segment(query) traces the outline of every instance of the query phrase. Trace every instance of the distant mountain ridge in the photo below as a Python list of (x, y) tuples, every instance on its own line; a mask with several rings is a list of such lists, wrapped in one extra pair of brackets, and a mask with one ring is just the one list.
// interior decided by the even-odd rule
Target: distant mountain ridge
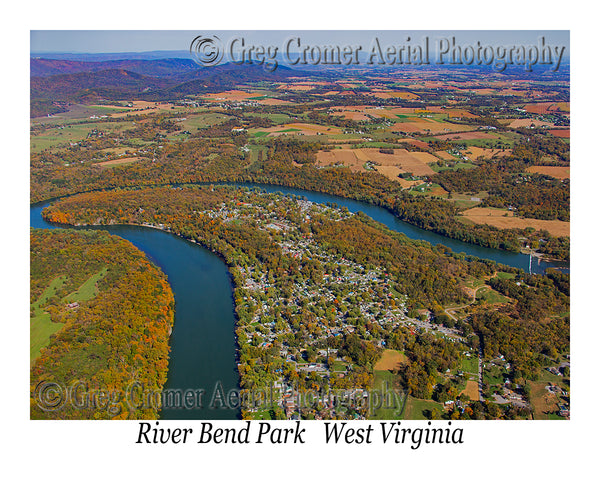
[(304, 76), (303, 72), (281, 66), (273, 72), (269, 72), (260, 65), (252, 64), (235, 65), (230, 63), (211, 67), (201, 67), (189, 59), (178, 58), (151, 60), (116, 60), (93, 62), (85, 62), (73, 60), (33, 58), (30, 61), (31, 68), (30, 87), (31, 100), (83, 102), (95, 102), (102, 99), (111, 100), (126, 99), (135, 100), (172, 100), (190, 94), (211, 92), (234, 87), (245, 82), (270, 81), (281, 81), (293, 76)]
[(91, 53), (55, 52), (31, 52), (29, 57), (35, 58), (92, 62), (119, 60), (146, 60), (169, 59), (190, 59), (190, 54), (189, 50), (160, 50), (156, 51), (136, 52)]
[(44, 77), (53, 75), (119, 69), (131, 71), (142, 75), (159, 77), (176, 76), (201, 68), (190, 59), (170, 58), (172, 59), (146, 60), (131, 59), (115, 60), (91, 61), (66, 60), (39, 58), (32, 58), (30, 61), (30, 75), (33, 77)]

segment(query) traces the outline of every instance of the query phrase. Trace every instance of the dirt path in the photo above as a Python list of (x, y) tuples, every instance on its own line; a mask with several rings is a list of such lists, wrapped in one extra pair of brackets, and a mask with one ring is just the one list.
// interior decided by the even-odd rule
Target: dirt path
[(459, 320), (454, 316), (453, 312), (457, 310), (463, 309), (474, 304), (476, 300), (476, 295), (478, 290), (484, 288), (491, 288), (487, 285), (482, 285), (474, 289), (466, 288), (473, 297), (470, 303), (463, 305), (455, 307), (450, 307), (445, 309), (444, 312), (454, 320), (457, 321)]
[[(443, 311), (455, 321), (459, 321), (458, 320), (453, 313), (457, 310), (463, 309), (470, 306), (474, 304), (476, 300), (477, 291), (483, 288), (492, 288), (487, 285), (482, 285), (473, 289), (467, 288), (473, 297), (470, 303), (456, 307), (447, 308)], [(483, 353), (481, 343), (478, 349), (478, 383), (479, 401), (484, 402), (483, 389)]]

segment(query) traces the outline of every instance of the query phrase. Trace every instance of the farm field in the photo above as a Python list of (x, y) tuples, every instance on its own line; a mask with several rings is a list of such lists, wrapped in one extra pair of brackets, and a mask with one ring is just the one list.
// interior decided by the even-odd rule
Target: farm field
[(550, 166), (532, 166), (527, 169), (528, 172), (533, 173), (537, 173), (550, 176), (559, 179), (565, 179), (570, 178), (570, 167)]
[(494, 140), (498, 138), (498, 134), (492, 134), (487, 132), (477, 131), (464, 132), (464, 130), (469, 130), (462, 127), (461, 131), (465, 133), (445, 134), (434, 137), (439, 140)]
[(570, 138), (570, 129), (568, 128), (566, 129), (549, 129), (547, 132), (556, 137), (563, 138)]
[(437, 121), (431, 118), (417, 117), (409, 117), (409, 118), (397, 123), (389, 129), (393, 132), (398, 132), (411, 134), (415, 133), (428, 134), (441, 134), (453, 132), (462, 132), (474, 130), (474, 127), (467, 125), (462, 125), (449, 123), (442, 121)]
[(343, 133), (338, 127), (332, 127), (307, 123), (288, 123), (264, 129), (260, 129), (257, 131), (270, 137), (277, 136), (286, 133), (292, 133), (296, 135), (300, 134), (309, 136), (316, 135), (335, 135)]
[(483, 148), (475, 146), (470, 146), (462, 152), (463, 154), (473, 161), (477, 160), (480, 156), (486, 159), (490, 159), (494, 157), (503, 157), (511, 155), (512, 151), (511, 149), (497, 149)]
[(131, 129), (135, 127), (134, 122), (126, 121), (116, 123), (104, 121), (104, 120), (80, 122), (76, 120), (66, 120), (65, 118), (64, 122), (58, 122), (52, 127), (48, 127), (44, 130), (39, 132), (35, 131), (31, 133), (30, 142), (30, 149), (31, 153), (38, 153), (47, 149), (53, 149), (57, 147), (68, 147), (74, 144), (85, 140), (94, 130), (109, 133), (123, 132)]
[(465, 394), (471, 400), (475, 401), (479, 400), (479, 391), (478, 382), (475, 380), (467, 380), (465, 389), (461, 392), (461, 394)]
[(570, 110), (569, 102), (557, 102), (559, 103), (551, 102), (543, 102), (541, 103), (527, 104), (524, 108), (528, 113), (545, 114), (550, 113), (554, 111), (569, 112)]
[(379, 360), (374, 367), (374, 370), (387, 371), (394, 371), (398, 369), (402, 365), (406, 364), (408, 360), (405, 354), (397, 350), (387, 349), (383, 351), (382, 356)]
[(394, 149), (394, 154), (385, 154), (374, 148), (365, 148), (363, 149), (339, 149), (317, 153), (317, 163), (320, 165), (328, 165), (343, 164), (348, 166), (354, 171), (365, 171), (364, 164), (368, 162), (375, 164), (374, 168), (392, 180), (399, 181), (398, 174), (409, 172), (417, 176), (423, 176), (435, 174), (433, 170), (427, 163), (437, 161), (437, 158), (430, 154), (425, 152), (409, 152), (404, 149)]
[(119, 108), (119, 111), (111, 114), (111, 118), (120, 118), (130, 116), (136, 116), (152, 114), (170, 111), (178, 112), (182, 110), (182, 107), (177, 107), (172, 104), (163, 102), (134, 101), (132, 102), (133, 106), (124, 110)]
[(516, 119), (510, 122), (508, 125), (511, 128), (523, 128), (523, 127), (527, 128), (534, 127), (532, 128), (547, 127), (553, 127), (554, 125), (552, 123), (535, 119), (524, 118), (526, 119)]
[(245, 101), (254, 97), (258, 97), (262, 96), (262, 92), (251, 92), (239, 90), (231, 90), (215, 93), (210, 93), (203, 96), (204, 99), (210, 102), (235, 101)]
[(558, 220), (543, 220), (527, 218), (514, 217), (512, 212), (499, 209), (480, 207), (475, 207), (462, 212), (461, 216), (466, 219), (477, 224), (485, 224), (504, 229), (516, 228), (523, 229), (530, 227), (539, 230), (546, 230), (551, 234), (558, 237), (570, 235), (570, 222), (566, 222)]
[(122, 158), (95, 163), (94, 165), (106, 168), (121, 165), (130, 164), (142, 159), (144, 157), (125, 157), (123, 158)]

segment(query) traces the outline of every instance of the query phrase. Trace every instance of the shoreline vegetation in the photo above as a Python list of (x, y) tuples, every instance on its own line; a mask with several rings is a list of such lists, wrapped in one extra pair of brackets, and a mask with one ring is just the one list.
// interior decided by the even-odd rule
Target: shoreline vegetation
[[(143, 188), (151, 186), (218, 183), (222, 182), (251, 183), (298, 188), (360, 201), (385, 208), (401, 220), (418, 227), (450, 238), (481, 246), (514, 252), (518, 252), (526, 245), (537, 244), (540, 253), (562, 260), (569, 260), (569, 237), (553, 237), (547, 233), (529, 229), (501, 229), (485, 224), (467, 224), (460, 221), (460, 208), (441, 197), (416, 196), (406, 192), (398, 183), (376, 172), (355, 172), (342, 168), (322, 168), (314, 165), (316, 152), (326, 146), (319, 144), (306, 143), (299, 147), (297, 142), (278, 139), (267, 145), (268, 159), (248, 164), (247, 158), (229, 150), (219, 153), (220, 158), (200, 162), (196, 159), (183, 159), (174, 173), (165, 164), (142, 158), (134, 164), (120, 166), (118, 176), (111, 170), (105, 170), (89, 165), (57, 167), (50, 172), (45, 168), (32, 168), (31, 202), (35, 203), (62, 196), (93, 191), (135, 187)], [(306, 148), (309, 160), (297, 166), (296, 152), (299, 148)], [(464, 188), (477, 189), (473, 186), (463, 187), (455, 177), (451, 177), (459, 192)], [(187, 144), (185, 150), (171, 155), (185, 155), (192, 146)], [(454, 173), (469, 175), (465, 171)]]
[[(174, 318), (174, 296), (165, 274), (147, 259), (145, 254), (125, 240), (101, 230), (61, 229), (31, 229), (31, 301), (51, 319), (52, 323), (62, 326), (48, 337), (47, 345), (43, 347), (31, 366), (31, 419), (88, 419), (92, 418), (147, 419), (158, 418), (159, 410), (152, 404), (140, 406), (123, 395), (134, 387), (136, 395), (160, 392), (166, 382), (170, 349), (169, 340)], [(105, 409), (92, 407), (91, 402), (108, 402), (94, 397), (99, 392), (119, 394), (119, 399), (111, 398)], [(53, 404), (47, 396), (53, 385), (64, 404)], [(56, 284), (51, 293), (45, 290), (49, 283)], [(51, 279), (63, 279), (60, 287)], [(32, 317), (32, 327), (38, 318)]]
[[(256, 183), (251, 181), (249, 182), (235, 180), (230, 181), (216, 181), (182, 182), (171, 182), (148, 185), (139, 185), (131, 187), (118, 187), (96, 188), (79, 192), (69, 193), (59, 196), (37, 200), (31, 203), (31, 206), (44, 203), (58, 201), (84, 193), (98, 193), (124, 190), (138, 190), (148, 188), (198, 186), (216, 186), (234, 184), (243, 188), (249, 188), (265, 186), (278, 186), (292, 188), (309, 192), (321, 193), (339, 197), (339, 193), (333, 193), (329, 190), (310, 190), (304, 187), (299, 187), (294, 184), (261, 182)], [(570, 257), (570, 253), (567, 248), (567, 256), (547, 254), (536, 250), (532, 250), (529, 246), (522, 246), (515, 250), (503, 248), (496, 243), (494, 246), (484, 245), (485, 247), (531, 255), (541, 260), (549, 262), (568, 262)], [(383, 208), (401, 220), (409, 224), (423, 229), (427, 231), (428, 229), (399, 217), (394, 210), (389, 208), (388, 206), (354, 197), (346, 196), (340, 196), (343, 198), (364, 202)], [(444, 234), (443, 232), (435, 230), (429, 230), (435, 233), (446, 237), (450, 239), (454, 239), (475, 245), (480, 245), (480, 243), (470, 242), (462, 238), (455, 238)], [(515, 234), (522, 235), (526, 233), (524, 230), (513, 230)]]

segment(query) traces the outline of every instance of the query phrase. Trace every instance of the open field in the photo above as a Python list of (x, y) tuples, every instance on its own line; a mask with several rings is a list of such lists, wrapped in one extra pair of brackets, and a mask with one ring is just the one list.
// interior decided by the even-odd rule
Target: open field
[(414, 100), (419, 98), (419, 96), (413, 93), (409, 92), (402, 91), (384, 90), (386, 91), (376, 91), (368, 92), (366, 95), (381, 99), (392, 99), (399, 98), (403, 99)]
[(131, 102), (134, 106), (109, 115), (113, 118), (120, 118), (129, 115), (145, 115), (168, 111), (180, 111), (182, 107), (176, 107), (172, 104), (160, 102), (135, 101)]
[(478, 375), (478, 357), (474, 354), (469, 356), (464, 355), (461, 361), (461, 370), (466, 373), (469, 373), (474, 375)]
[[(30, 362), (32, 362), (41, 354), (41, 349), (45, 347), (49, 344), (51, 335), (59, 331), (65, 324), (51, 321), (51, 316), (48, 312), (44, 311), (43, 307), (49, 299), (55, 295), (65, 283), (66, 277), (62, 276), (52, 280), (36, 302), (31, 305), (32, 313), (30, 321)], [(67, 303), (87, 301), (95, 297), (98, 293), (97, 284), (107, 273), (107, 268), (104, 268), (88, 278), (76, 291), (72, 292), (64, 297), (61, 302)]]
[(481, 301), (485, 303), (492, 304), (504, 304), (509, 302), (509, 299), (498, 292), (489, 287), (485, 287), (479, 289), (476, 294), (476, 298)]
[(50, 336), (59, 331), (64, 325), (63, 323), (52, 322), (50, 314), (45, 312), (40, 312), (31, 316), (30, 325), (30, 362), (33, 362), (41, 353), (41, 349), (49, 345), (50, 340)]
[(453, 155), (446, 151), (436, 151), (435, 154), (439, 157), (444, 160), (456, 160), (457, 158)]
[(436, 164), (432, 164), (431, 167), (435, 172), (440, 172), (448, 170), (452, 170), (454, 171), (462, 169), (465, 169), (476, 168), (476, 165), (471, 163), (465, 162), (458, 162), (451, 166), (446, 166), (440, 167), (440, 166)]
[(65, 281), (65, 277), (61, 276), (53, 279), (36, 302), (32, 304), (32, 315), (30, 321), (30, 362), (32, 362), (40, 355), (41, 349), (48, 345), (50, 336), (60, 330), (64, 324), (51, 321), (51, 316), (41, 308), (47, 301), (51, 297), (61, 288)]
[(412, 133), (435, 134), (442, 134), (452, 132), (461, 132), (473, 130), (474, 128), (467, 125), (461, 125), (449, 123), (441, 121), (437, 121), (431, 118), (419, 117), (409, 117), (409, 118), (397, 123), (389, 129), (393, 132)]
[(363, 165), (364, 161), (358, 159), (356, 155), (356, 149), (347, 149), (343, 148), (329, 151), (321, 151), (317, 153), (317, 163), (324, 166), (342, 164), (350, 167), (352, 171), (364, 171)]
[(123, 108), (117, 107), (103, 106), (99, 109), (98, 106), (90, 106), (78, 104), (73, 104), (68, 107), (68, 111), (54, 114), (49, 117), (48, 116), (36, 117), (31, 119), (31, 124), (61, 125), (80, 120), (87, 119), (92, 116), (107, 115), (110, 113), (115, 113), (122, 112)]
[(534, 419), (541, 420), (539, 419), (546, 420), (550, 418), (548, 415), (559, 412), (558, 403), (558, 399), (555, 394), (547, 391), (545, 387), (550, 383), (542, 381), (538, 381), (536, 382), (530, 382), (531, 388), (531, 404), (533, 411)]
[(570, 167), (550, 166), (532, 166), (527, 169), (528, 172), (533, 173), (537, 173), (550, 176), (559, 179), (563, 179), (570, 178)]
[(207, 113), (193, 114), (186, 114), (186, 120), (181, 121), (179, 124), (184, 130), (193, 131), (203, 128), (219, 124), (224, 122), (232, 117), (224, 114), (213, 112), (205, 112)]
[(528, 104), (524, 107), (528, 113), (545, 114), (550, 113), (554, 111), (566, 112), (570, 112), (570, 107), (569, 102), (556, 102), (558, 103), (550, 102), (544, 102), (540, 103)]
[(262, 105), (274, 106), (285, 105), (291, 105), (294, 103), (293, 102), (276, 98), (262, 98), (264, 99), (259, 99), (253, 100)]
[(374, 370), (389, 371), (397, 370), (400, 365), (406, 364), (408, 360), (405, 354), (397, 350), (387, 349), (384, 350), (381, 358), (374, 367)]
[(336, 127), (332, 127), (307, 123), (299, 123), (288, 123), (268, 128), (261, 128), (258, 133), (262, 133), (271, 136), (277, 136), (286, 133), (300, 134), (308, 136), (317, 135), (337, 135), (342, 133), (342, 130)]
[(434, 138), (441, 140), (496, 140), (498, 136), (487, 132), (478, 131), (466, 132), (463, 131), (469, 129), (464, 127), (460, 129), (465, 133), (447, 134), (439, 135)]
[(428, 163), (436, 161), (438, 159), (425, 152), (409, 152), (404, 149), (394, 149), (394, 155), (382, 153), (377, 149), (360, 149), (356, 150), (358, 158), (384, 166), (397, 166), (404, 172), (409, 172), (417, 176), (433, 175), (434, 171), (429, 167)]
[(230, 90), (222, 92), (215, 93), (211, 93), (203, 95), (204, 99), (211, 102), (234, 101), (245, 101), (253, 97), (257, 97), (261, 96), (261, 92), (251, 92), (239, 90)]
[(136, 127), (134, 123), (129, 121), (118, 122), (109, 122), (101, 120), (91, 120), (84, 123), (76, 123), (70, 124), (65, 118), (63, 123), (57, 121), (56, 125), (41, 132), (32, 132), (30, 138), (30, 149), (33, 154), (51, 148), (59, 146), (64, 146), (68, 147), (72, 143), (74, 144), (85, 140), (93, 130), (106, 133), (122, 132)]
[(447, 114), (448, 118), (478, 118), (478, 116), (466, 110), (462, 109), (450, 108), (446, 108), (442, 106), (431, 106), (426, 108), (427, 110), (435, 113)]
[(510, 122), (508, 126), (511, 128), (523, 128), (523, 127), (527, 128), (531, 127), (538, 128), (544, 126), (549, 127), (553, 127), (555, 124), (535, 119), (524, 118), (526, 119), (516, 119)]
[[(397, 166), (387, 165), (385, 166), (375, 166), (376, 171), (382, 174), (392, 181), (397, 181), (403, 185), (403, 187), (407, 188), (415, 184), (422, 183), (418, 181), (408, 181), (400, 178), (399, 175), (404, 171)], [(405, 182), (401, 182), (402, 179)]]
[(395, 385), (397, 381), (397, 375), (387, 370), (374, 370), (374, 379), (372, 395), (373, 401), (373, 410), (370, 415), (370, 419), (385, 420), (399, 419), (402, 412), (402, 408), (405, 400), (403, 393), (399, 391)]
[(89, 300), (93, 298), (97, 295), (98, 291), (97, 284), (107, 273), (107, 269), (106, 267), (101, 270), (87, 279), (77, 290), (64, 297), (64, 300), (70, 303), (73, 302), (80, 302)]
[(560, 138), (570, 138), (570, 128), (565, 128), (567, 129), (552, 129), (548, 130), (548, 133)]
[(372, 162), (378, 171), (393, 180), (399, 181), (398, 174), (408, 172), (418, 176), (425, 176), (434, 174), (434, 171), (429, 167), (428, 162), (437, 161), (437, 158), (425, 152), (409, 152), (404, 149), (394, 149), (394, 154), (385, 154), (374, 148), (366, 148), (364, 149), (337, 149), (325, 152), (319, 152), (317, 155), (317, 163), (320, 165), (330, 165), (341, 164), (349, 166), (354, 171), (365, 171), (364, 164), (368, 162)]
[(479, 400), (479, 391), (478, 382), (474, 380), (467, 380), (465, 389), (461, 392), (459, 393), (463, 394), (463, 393), (468, 396), (471, 400), (475, 401)]
[(366, 121), (370, 120), (370, 117), (363, 113), (359, 112), (342, 111), (342, 112), (337, 111), (332, 113), (332, 115), (336, 116), (340, 116), (346, 119), (356, 121)]
[(475, 207), (462, 212), (463, 217), (477, 224), (485, 224), (504, 229), (516, 228), (523, 229), (530, 227), (539, 230), (547, 230), (552, 236), (570, 236), (570, 222), (566, 222), (558, 220), (542, 220), (526, 218), (514, 217), (512, 212), (499, 209), (495, 209), (482, 207)]
[(135, 162), (143, 158), (144, 157), (123, 157), (125, 158), (121, 158), (102, 162), (100, 162), (93, 165), (99, 166), (104, 168), (108, 168), (119, 165), (130, 164)]
[(465, 156), (472, 160), (472, 161), (482, 157), (486, 159), (490, 159), (494, 157), (501, 157), (508, 156), (512, 153), (512, 149), (504, 149), (506, 150), (499, 149), (483, 148), (474, 146), (470, 146), (462, 152)]
[(419, 399), (409, 396), (406, 402), (406, 405), (404, 410), (403, 419), (408, 420), (423, 420), (428, 419), (428, 415), (433, 409), (437, 409), (441, 415), (444, 410), (444, 406), (441, 404), (432, 400), (427, 400)]

